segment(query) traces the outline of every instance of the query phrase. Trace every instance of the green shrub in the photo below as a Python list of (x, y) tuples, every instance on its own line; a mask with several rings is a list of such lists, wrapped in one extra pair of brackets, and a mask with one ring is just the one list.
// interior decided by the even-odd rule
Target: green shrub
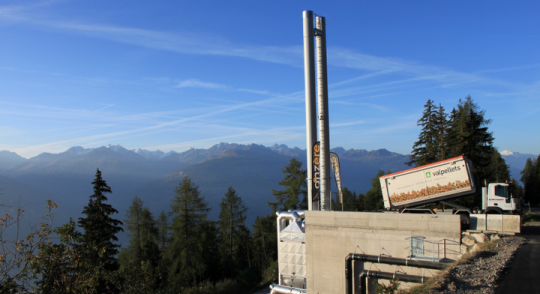
[(278, 263), (277, 261), (273, 261), (268, 268), (264, 271), (263, 276), (263, 283), (272, 282), (277, 282), (278, 280)]

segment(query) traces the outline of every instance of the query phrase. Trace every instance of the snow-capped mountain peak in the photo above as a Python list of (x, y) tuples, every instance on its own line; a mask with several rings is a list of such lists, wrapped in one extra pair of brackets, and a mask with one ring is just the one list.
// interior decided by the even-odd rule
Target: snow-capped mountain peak
[(130, 151), (126, 149), (125, 148), (118, 144), (113, 145), (109, 144), (109, 145), (105, 147), (115, 152), (120, 153), (124, 153)]
[(514, 155), (514, 153), (512, 151), (508, 150), (504, 150), (500, 152), (501, 155), (508, 156)]

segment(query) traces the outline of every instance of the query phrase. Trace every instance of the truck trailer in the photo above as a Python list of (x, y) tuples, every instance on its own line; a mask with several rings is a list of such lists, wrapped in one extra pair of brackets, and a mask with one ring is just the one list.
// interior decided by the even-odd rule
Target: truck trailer
[[(445, 201), (469, 195), (477, 192), (477, 187), (472, 174), (473, 166), (471, 161), (464, 156), (460, 156), (386, 175), (379, 177), (383, 196), (384, 205), (387, 210), (405, 213), (460, 214), (463, 226), (469, 226), (469, 215), (473, 213), (502, 214), (515, 214), (520, 212), (520, 204), (518, 199), (512, 197), (513, 183), (491, 183), (482, 189), (482, 209), (474, 210)], [(441, 203), (451, 209), (431, 209), (426, 207)]]

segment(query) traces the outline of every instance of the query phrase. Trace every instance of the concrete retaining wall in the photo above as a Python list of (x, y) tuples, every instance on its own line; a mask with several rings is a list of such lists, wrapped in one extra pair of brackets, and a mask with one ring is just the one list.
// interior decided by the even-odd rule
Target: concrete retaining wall
[(491, 231), (503, 233), (520, 233), (521, 229), (521, 215), (513, 215), (491, 214), (470, 214), (470, 230), (487, 231)]
[[(446, 256), (450, 259), (457, 259), (460, 255), (460, 217), (455, 215), (405, 214), (385, 213), (305, 211), (305, 236), (307, 267), (306, 279), (308, 293), (337, 293), (341, 294), (345, 292), (345, 258), (350, 252), (406, 258), (410, 253), (411, 240), (405, 240), (412, 236), (421, 236), (431, 241), (448, 240), (447, 252)], [(378, 270), (386, 272), (398, 272), (429, 277), (436, 274), (437, 270), (429, 270), (406, 267), (398, 267), (394, 265), (375, 264), (356, 262), (355, 267), (355, 272), (359, 272), (363, 269)], [(437, 250), (437, 244), (423, 242), (426, 250)]]

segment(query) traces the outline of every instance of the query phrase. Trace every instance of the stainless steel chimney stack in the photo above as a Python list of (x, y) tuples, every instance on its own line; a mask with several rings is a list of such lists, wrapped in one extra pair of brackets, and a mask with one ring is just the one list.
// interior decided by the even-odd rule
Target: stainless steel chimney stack
[(307, 160), (306, 164), (307, 170), (307, 186), (308, 210), (319, 210), (319, 202), (313, 202), (312, 184), (313, 166), (313, 147), (317, 140), (316, 111), (315, 65), (314, 58), (314, 35), (313, 12), (307, 10), (303, 12), (303, 29), (304, 51), (305, 86), (306, 121), (306, 130)]
[[(330, 152), (328, 102), (327, 69), (326, 42), (325, 18), (320, 16), (315, 16), (315, 28), (314, 25), (314, 16), (312, 11), (303, 11), (303, 20), (304, 55), (305, 75), (306, 122), (307, 165), (307, 172), (308, 210), (331, 210), (331, 193)], [(320, 142), (319, 161), (320, 178), (318, 183), (315, 183), (314, 174), (314, 146), (317, 141), (316, 109), (316, 93), (318, 96), (318, 102), (319, 138)], [(313, 201), (313, 186), (319, 184), (320, 206), (318, 201)], [(317, 57), (317, 77), (315, 77), (315, 54)], [(316, 40), (316, 54), (314, 51), (314, 37)]]
[(321, 173), (320, 178), (320, 183), (321, 211), (331, 211), (331, 187), (330, 158), (330, 152), (328, 103), (327, 69), (326, 41), (325, 18), (317, 15), (315, 20), (316, 28), (315, 32), (316, 44), (317, 66), (318, 105), (319, 115), (320, 160), (320, 169)]

